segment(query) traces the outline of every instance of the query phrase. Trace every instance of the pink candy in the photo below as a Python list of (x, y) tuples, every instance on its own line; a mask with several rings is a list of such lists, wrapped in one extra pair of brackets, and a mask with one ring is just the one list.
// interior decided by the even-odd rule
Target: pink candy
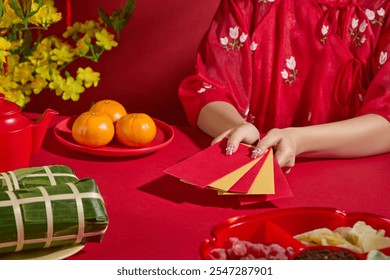
[(248, 241), (244, 241), (239, 239), (235, 237), (230, 237), (225, 241), (224, 248), (216, 248), (212, 249), (209, 253), (210, 258), (214, 260), (253, 260), (257, 259), (278, 260), (287, 260), (294, 252), (291, 247), (283, 248), (278, 244), (274, 243), (267, 245), (259, 243), (253, 243)]

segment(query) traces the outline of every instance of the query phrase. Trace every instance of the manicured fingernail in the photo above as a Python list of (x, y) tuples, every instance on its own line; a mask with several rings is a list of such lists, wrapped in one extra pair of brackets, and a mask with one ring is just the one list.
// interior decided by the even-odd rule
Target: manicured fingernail
[(254, 158), (256, 158), (260, 156), (263, 152), (264, 151), (260, 148), (257, 148), (253, 150), (252, 153), (251, 157)]
[(229, 144), (226, 149), (226, 155), (232, 155), (234, 147), (234, 145), (233, 144)]

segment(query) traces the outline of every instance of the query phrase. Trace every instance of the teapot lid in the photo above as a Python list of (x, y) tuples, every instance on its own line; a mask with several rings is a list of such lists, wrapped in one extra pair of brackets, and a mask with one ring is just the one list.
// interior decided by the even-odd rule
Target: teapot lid
[(10, 115), (18, 112), (19, 110), (20, 112), (20, 107), (15, 103), (5, 100), (5, 95), (1, 93), (0, 94), (0, 116)]

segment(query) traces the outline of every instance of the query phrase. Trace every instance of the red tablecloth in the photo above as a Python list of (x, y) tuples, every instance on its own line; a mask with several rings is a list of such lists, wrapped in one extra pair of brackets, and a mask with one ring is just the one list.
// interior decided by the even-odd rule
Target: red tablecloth
[(214, 191), (198, 189), (182, 183), (177, 179), (163, 173), (164, 169), (194, 154), (209, 145), (210, 139), (197, 130), (189, 127), (173, 127), (175, 134), (174, 140), (167, 146), (155, 153), (140, 157), (114, 158), (93, 156), (74, 151), (62, 145), (55, 138), (52, 127), (63, 118), (57, 116), (48, 132), (40, 152), (32, 158), (31, 165), (63, 164), (72, 167), (80, 178), (91, 177), (95, 179), (105, 200), (110, 221), (108, 229), (102, 243), (96, 244), (90, 243), (80, 252), (69, 259), (130, 259), (154, 260), (167, 259), (200, 259), (199, 250), (201, 242), (210, 236), (210, 231), (214, 225), (234, 216), (262, 213), (273, 209), (308, 206), (332, 207), (349, 212), (369, 212), (390, 218), (390, 154), (358, 159), (321, 159), (300, 160), (286, 177), (293, 192), (293, 197), (276, 200), (260, 204), (241, 206), (235, 198), (217, 196)]

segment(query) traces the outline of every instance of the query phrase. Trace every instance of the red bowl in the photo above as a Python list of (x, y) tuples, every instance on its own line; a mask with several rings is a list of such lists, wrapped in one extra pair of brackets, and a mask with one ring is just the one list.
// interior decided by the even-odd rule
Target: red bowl
[[(362, 221), (376, 229), (383, 229), (390, 237), (390, 220), (386, 218), (373, 214), (367, 213), (347, 213), (343, 211), (331, 208), (313, 207), (303, 207), (301, 208), (295, 208), (272, 210), (261, 214), (235, 217), (229, 219), (215, 226), (211, 231), (211, 237), (204, 240), (201, 245), (200, 252), (202, 259), (211, 259), (210, 255), (210, 251), (216, 248), (226, 248), (226, 240), (231, 237), (236, 237), (240, 239), (254, 243), (269, 244), (275, 243), (285, 248), (291, 247), (297, 252), (307, 247), (295, 238), (294, 235), (320, 228), (327, 228), (334, 230), (339, 227), (352, 227), (357, 221)], [(386, 254), (390, 254), (390, 248), (380, 250)]]

